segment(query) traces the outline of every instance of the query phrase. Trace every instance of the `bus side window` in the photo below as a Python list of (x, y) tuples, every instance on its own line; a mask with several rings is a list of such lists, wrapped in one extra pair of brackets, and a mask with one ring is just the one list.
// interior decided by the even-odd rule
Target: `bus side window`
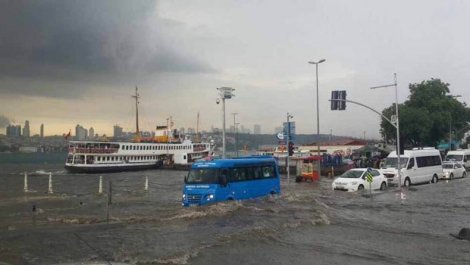
[(261, 167), (257, 166), (253, 168), (254, 174), (254, 179), (262, 179), (262, 174)]
[(274, 171), (272, 166), (264, 166), (262, 167), (263, 177), (266, 178), (274, 177)]
[(223, 186), (226, 186), (229, 180), (228, 171), (227, 169), (222, 169), (219, 179), (219, 183)]
[(253, 167), (247, 167), (246, 169), (245, 167), (246, 174), (246, 178), (247, 180), (251, 180), (256, 179), (255, 176), (255, 168)]

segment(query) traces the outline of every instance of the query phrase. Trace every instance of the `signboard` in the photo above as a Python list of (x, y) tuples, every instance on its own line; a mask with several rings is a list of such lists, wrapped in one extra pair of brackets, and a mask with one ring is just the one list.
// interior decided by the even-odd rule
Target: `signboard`
[(371, 170), (369, 167), (366, 172), (366, 180), (367, 182), (372, 183), (373, 181), (373, 174), (372, 176)]
[(280, 131), (277, 135), (277, 137), (279, 140), (283, 140), (284, 138), (284, 134), (281, 132)]
[(287, 137), (290, 128), (290, 134), (289, 132), (290, 138), (290, 140), (295, 140), (295, 133), (296, 135), (295, 126), (295, 122), (289, 122), (289, 124), (286, 122), (284, 122), (283, 125), (283, 134)]

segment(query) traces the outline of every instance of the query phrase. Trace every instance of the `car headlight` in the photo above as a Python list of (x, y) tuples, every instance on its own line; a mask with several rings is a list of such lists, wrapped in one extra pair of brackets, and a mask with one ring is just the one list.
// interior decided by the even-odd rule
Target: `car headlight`
[(351, 183), (353, 185), (357, 185), (359, 183), (356, 181)]

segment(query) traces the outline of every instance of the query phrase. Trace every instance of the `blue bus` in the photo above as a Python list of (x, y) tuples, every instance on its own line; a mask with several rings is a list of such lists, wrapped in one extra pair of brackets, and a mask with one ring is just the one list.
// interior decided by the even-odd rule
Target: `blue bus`
[(271, 157), (249, 157), (230, 159), (221, 159), (210, 161), (197, 162), (193, 164), (188, 174), (185, 178), (185, 184), (183, 188), (182, 203), (183, 206), (212, 204), (218, 202), (230, 200), (240, 200), (280, 193), (280, 179), (277, 161)]

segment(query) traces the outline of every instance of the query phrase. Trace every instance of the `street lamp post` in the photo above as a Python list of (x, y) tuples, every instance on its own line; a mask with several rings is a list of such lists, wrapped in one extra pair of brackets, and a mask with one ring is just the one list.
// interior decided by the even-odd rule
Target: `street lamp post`
[(235, 143), (236, 149), (236, 157), (239, 157), (238, 141), (238, 125), (241, 123), (235, 123), (236, 139)]
[(317, 62), (311, 61), (307, 62), (310, 64), (314, 64), (316, 68), (316, 97), (317, 115), (317, 154), (320, 155), (320, 151), (319, 138), (320, 133), (319, 114), (319, 97), (318, 78), (318, 64), (322, 63), (326, 61), (325, 59), (322, 59)]
[[(453, 150), (452, 149), (452, 116), (450, 112), (449, 113), (449, 151)], [(457, 98), (461, 97), (461, 95), (448, 95), (449, 98)]]
[[(222, 98), (222, 107), (223, 131), (222, 141), (223, 145), (223, 151), (222, 158), (226, 158), (226, 139), (225, 134), (226, 130), (225, 113), (225, 99), (229, 99), (235, 96), (232, 92), (236, 89), (234, 89), (230, 87), (221, 87), (216, 89), (219, 91), (219, 96), (221, 100)], [(219, 104), (219, 97), (215, 103)]]
[(396, 126), (396, 141), (397, 147), (396, 145), (397, 160), (397, 164), (398, 186), (401, 191), (401, 161), (400, 154), (400, 139), (399, 120), (398, 103), (397, 82), (397, 76), (395, 72), (394, 74), (394, 84), (379, 86), (371, 87), (371, 89), (381, 88), (394, 86), (395, 88), (395, 100), (396, 122), (395, 120)]
[(287, 112), (287, 126), (286, 131), (287, 129), (286, 136), (286, 149), (287, 153), (286, 160), (286, 169), (288, 185), (290, 182), (290, 157), (289, 153), (290, 145), (290, 137), (291, 139), (290, 132), (290, 118), (293, 118), (293, 115), (289, 114), (289, 112)]
[(235, 140), (235, 147), (236, 155), (238, 158), (238, 133), (237, 129), (236, 116), (238, 113), (232, 113), (233, 117), (234, 126)]

